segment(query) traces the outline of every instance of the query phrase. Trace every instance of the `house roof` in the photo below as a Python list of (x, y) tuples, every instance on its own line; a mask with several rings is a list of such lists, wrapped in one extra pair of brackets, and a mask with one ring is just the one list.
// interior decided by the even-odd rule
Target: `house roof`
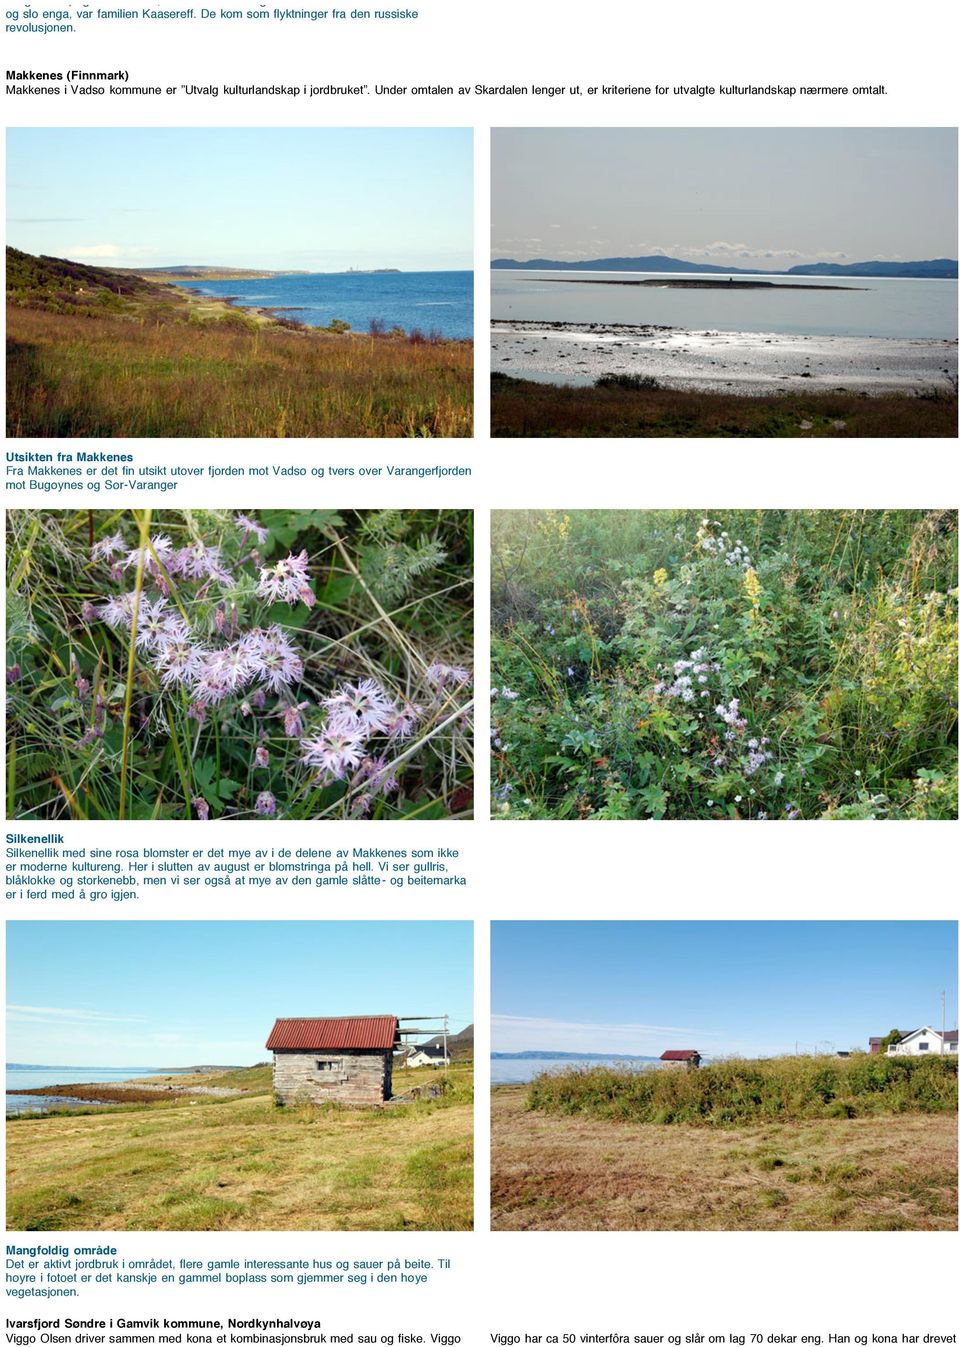
[(423, 1044), (424, 1045), (414, 1046), (410, 1049), (410, 1056), (415, 1055), (419, 1053), (429, 1057), (440, 1059), (444, 1058), (444, 1051), (442, 1046)]
[(363, 1049), (392, 1050), (399, 1042), (397, 1016), (365, 1016), (320, 1018), (278, 1018), (266, 1042), (266, 1049), (336, 1050)]
[(666, 1050), (661, 1054), (660, 1061), (686, 1061), (695, 1058), (699, 1058), (700, 1054), (697, 1050)]

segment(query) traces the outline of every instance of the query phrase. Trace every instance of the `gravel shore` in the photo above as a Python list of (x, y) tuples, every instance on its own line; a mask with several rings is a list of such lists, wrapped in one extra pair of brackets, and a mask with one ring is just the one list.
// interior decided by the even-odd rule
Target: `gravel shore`
[(957, 385), (957, 340), (798, 336), (770, 333), (695, 331), (664, 327), (492, 320), (492, 369), (498, 372), (550, 382), (590, 385), (603, 374), (638, 374), (655, 378), (666, 388), (759, 395), (782, 391), (838, 391), (877, 394), (923, 390), (947, 392)]

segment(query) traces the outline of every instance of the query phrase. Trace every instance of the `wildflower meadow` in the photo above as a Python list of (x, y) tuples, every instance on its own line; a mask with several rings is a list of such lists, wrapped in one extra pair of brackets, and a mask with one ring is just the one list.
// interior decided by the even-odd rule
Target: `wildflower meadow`
[(506, 819), (953, 819), (957, 814), (957, 515), (947, 510), (657, 511), (496, 512), (493, 519), (491, 744), (494, 817)]
[(7, 816), (20, 819), (417, 818), (467, 817), (472, 812), (472, 517), (466, 511), (11, 511), (7, 515)]

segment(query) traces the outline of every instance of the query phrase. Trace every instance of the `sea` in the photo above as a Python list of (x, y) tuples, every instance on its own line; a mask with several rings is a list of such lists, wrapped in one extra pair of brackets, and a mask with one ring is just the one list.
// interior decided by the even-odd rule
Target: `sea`
[(572, 1058), (495, 1058), (491, 1058), (491, 1085), (527, 1083), (543, 1072), (557, 1072), (572, 1069), (583, 1069), (593, 1067), (604, 1067), (639, 1071), (651, 1068), (659, 1068), (661, 1064), (658, 1059), (625, 1057), (616, 1059)]
[(313, 326), (327, 326), (334, 319), (344, 320), (356, 331), (366, 331), (371, 320), (380, 320), (388, 329), (398, 325), (408, 333), (417, 328), (426, 334), (435, 332), (446, 338), (473, 338), (473, 271), (435, 271), (427, 272), (313, 274), (301, 276), (292, 275), (250, 280), (186, 280), (176, 282), (208, 296), (232, 297), (239, 308), (274, 308), (282, 311), (277, 314)]
[[(698, 331), (777, 333), (788, 335), (957, 339), (957, 280), (779, 276), (767, 273), (733, 279), (773, 281), (784, 288), (748, 290), (722, 288), (723, 275), (702, 277), (722, 282), (715, 290), (573, 283), (578, 279), (672, 280), (697, 278), (685, 273), (492, 270), (492, 320), (651, 325)], [(830, 290), (807, 290), (796, 288), (804, 284), (837, 286)]]
[[(190, 1068), (165, 1070), (154, 1067), (91, 1067), (59, 1066), (7, 1063), (6, 1068), (6, 1089), (24, 1089), (65, 1084), (111, 1084), (152, 1075), (165, 1076), (176, 1074), (190, 1074)], [(57, 1096), (7, 1094), (6, 1099), (6, 1112), (11, 1115), (27, 1111), (42, 1111), (82, 1103), (89, 1108), (91, 1102)]]

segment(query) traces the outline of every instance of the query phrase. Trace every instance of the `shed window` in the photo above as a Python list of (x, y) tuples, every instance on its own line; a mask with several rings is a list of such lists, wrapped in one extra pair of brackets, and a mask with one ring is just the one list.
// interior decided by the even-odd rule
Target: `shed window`
[(323, 1072), (336, 1071), (342, 1069), (342, 1059), (318, 1059), (316, 1062), (316, 1068), (318, 1072)]

